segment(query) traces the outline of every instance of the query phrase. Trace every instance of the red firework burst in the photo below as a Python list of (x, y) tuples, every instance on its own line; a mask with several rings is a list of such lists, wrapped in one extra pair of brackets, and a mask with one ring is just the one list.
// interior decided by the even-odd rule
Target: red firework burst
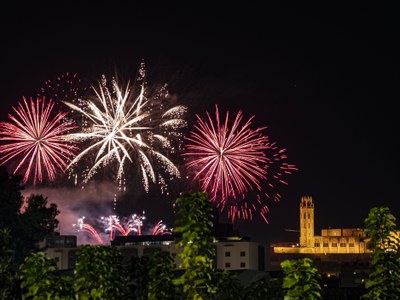
[(186, 151), (183, 155), (190, 158), (186, 165), (189, 169), (195, 169), (194, 180), (198, 180), (201, 184), (202, 189), (208, 193), (211, 201), (216, 202), (221, 211), (228, 208), (228, 215), (233, 221), (237, 218), (252, 219), (253, 211), (258, 211), (267, 223), (266, 214), (269, 210), (267, 205), (261, 201), (265, 197), (279, 201), (281, 196), (277, 192), (267, 193), (266, 189), (275, 187), (275, 181), (286, 184), (282, 178), (284, 174), (290, 174), (296, 167), (285, 162), (286, 158), (285, 149), (279, 150), (274, 143), (270, 141), (269, 137), (263, 134), (264, 127), (253, 130), (251, 126), (254, 116), (243, 123), (243, 113), (239, 111), (230, 126), (229, 121), (229, 112), (226, 113), (225, 120), (221, 122), (219, 111), (216, 104), (215, 122), (207, 111), (206, 121), (197, 115), (197, 121), (195, 127), (196, 131), (191, 131), (187, 137)]
[(32, 176), (34, 183), (43, 181), (43, 173), (46, 172), (50, 181), (54, 181), (57, 173), (57, 169), (64, 171), (70, 161), (70, 159), (78, 148), (67, 141), (68, 132), (76, 127), (73, 125), (73, 121), (65, 121), (64, 117), (68, 113), (58, 112), (53, 119), (51, 115), (55, 103), (51, 101), (47, 104), (44, 99), (37, 98), (36, 102), (30, 99), (30, 105), (24, 96), (23, 103), (19, 102), (18, 107), (13, 107), (16, 116), (9, 114), (9, 119), (13, 122), (0, 122), (0, 140), (8, 143), (0, 146), (0, 165), (6, 164), (12, 160), (19, 158), (19, 162), (13, 172), (15, 174), (25, 169), (23, 181), (25, 184)]

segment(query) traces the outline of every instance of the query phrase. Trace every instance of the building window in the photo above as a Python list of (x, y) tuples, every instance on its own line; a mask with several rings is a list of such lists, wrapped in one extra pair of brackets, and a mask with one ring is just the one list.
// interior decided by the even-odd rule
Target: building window
[(323, 247), (329, 247), (328, 243), (326, 242), (324, 242), (323, 245)]
[(349, 247), (354, 247), (354, 243), (349, 243)]
[(315, 244), (315, 247), (320, 247), (320, 243), (319, 242), (315, 242), (314, 246)]
[(308, 219), (310, 219), (310, 213), (308, 213)]
[(246, 263), (245, 262), (241, 262), (240, 265), (241, 268), (245, 268), (246, 267)]
[(332, 247), (337, 247), (337, 243), (335, 241), (333, 244), (332, 242)]
[(226, 252), (225, 253), (225, 257), (230, 257), (231, 255), (232, 254), (228, 251)]
[(310, 228), (310, 223), (308, 223), (308, 228)]
[(225, 262), (225, 267), (228, 268), (232, 267), (231, 266), (231, 264), (227, 262), (226, 264)]
[(346, 243), (340, 243), (340, 247), (346, 247)]
[(241, 251), (240, 254), (241, 258), (242, 257), (246, 256), (246, 252), (245, 251)]
[(306, 219), (306, 213), (304, 213), (304, 219)]

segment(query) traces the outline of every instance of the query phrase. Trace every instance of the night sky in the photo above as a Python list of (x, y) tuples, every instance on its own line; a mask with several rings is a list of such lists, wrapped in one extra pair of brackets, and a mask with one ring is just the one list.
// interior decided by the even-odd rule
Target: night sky
[[(54, 78), (66, 72), (76, 72), (83, 78), (95, 81), (103, 74), (113, 75), (115, 70), (126, 76), (134, 76), (142, 59), (146, 62), (152, 78), (169, 83), (170, 92), (177, 96), (181, 104), (189, 105), (190, 122), (196, 113), (212, 112), (216, 103), (223, 110), (235, 112), (242, 109), (246, 118), (255, 115), (254, 126), (268, 126), (267, 133), (281, 148), (286, 148), (290, 163), (294, 164), (300, 169), (288, 178), (289, 185), (282, 189), (282, 202), (270, 204), (269, 224), (258, 220), (234, 223), (242, 234), (264, 241), (297, 241), (297, 234), (284, 229), (299, 229), (298, 209), (301, 196), (308, 195), (313, 197), (316, 207), (316, 235), (325, 227), (361, 227), (369, 209), (375, 206), (388, 206), (396, 217), (400, 218), (398, 117), (399, 81), (399, 25), (396, 7), (288, 6), (261, 6), (244, 3), (217, 7), (203, 3), (180, 6), (111, 5), (63, 6), (9, 9), (0, 20), (1, 28), (0, 64), (1, 68), (0, 89), (1, 120), (7, 120), (7, 114), (23, 96), (32, 97), (45, 80)], [(157, 203), (145, 200), (149, 218), (152, 210), (158, 217), (165, 212), (157, 212)]]

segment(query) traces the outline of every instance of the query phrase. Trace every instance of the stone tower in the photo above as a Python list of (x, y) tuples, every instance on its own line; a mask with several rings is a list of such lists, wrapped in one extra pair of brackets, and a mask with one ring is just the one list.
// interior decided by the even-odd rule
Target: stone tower
[(312, 201), (312, 197), (308, 196), (304, 196), (301, 198), (300, 209), (300, 247), (314, 247), (314, 205)]

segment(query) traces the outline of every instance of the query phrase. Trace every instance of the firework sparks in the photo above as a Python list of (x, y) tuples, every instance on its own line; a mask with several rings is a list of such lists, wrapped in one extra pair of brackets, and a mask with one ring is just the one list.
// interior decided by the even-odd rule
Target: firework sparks
[(52, 80), (50, 79), (46, 80), (41, 88), (37, 94), (37, 96), (41, 98), (45, 97), (46, 98), (51, 99), (57, 103), (60, 103), (61, 101), (65, 101), (77, 103), (83, 96), (86, 90), (86, 88), (83, 84), (77, 73), (66, 72), (66, 73), (59, 76)]
[[(110, 241), (114, 240), (115, 236), (118, 234), (121, 236), (126, 236), (131, 235), (142, 236), (143, 221), (146, 219), (144, 211), (142, 215), (137, 214), (133, 214), (126, 220), (122, 222), (120, 217), (116, 215), (110, 215), (107, 217), (101, 217), (100, 222), (104, 227), (104, 232), (108, 233)], [(84, 222), (85, 217), (81, 217), (83, 218), (78, 219), (77, 225), (75, 224), (72, 226), (78, 227), (79, 230), (89, 232), (97, 241), (101, 240), (100, 236), (93, 226)], [(154, 227), (150, 229), (152, 235), (159, 235), (172, 234), (172, 231), (160, 220)]]
[(180, 177), (180, 171), (166, 155), (176, 151), (171, 140), (181, 136), (179, 129), (186, 126), (186, 122), (182, 117), (186, 111), (186, 107), (181, 105), (165, 110), (168, 106), (169, 95), (165, 85), (152, 97), (148, 97), (146, 87), (144, 65), (141, 66), (140, 77), (135, 81), (140, 83), (139, 87), (128, 84), (122, 88), (114, 78), (110, 84), (103, 75), (98, 87), (93, 87), (94, 98), (86, 101), (85, 110), (70, 102), (65, 102), (70, 108), (84, 116), (88, 121), (86, 126), (82, 126), (82, 132), (71, 134), (71, 139), (89, 142), (87, 146), (70, 164), (70, 167), (84, 158), (94, 158), (89, 169), (85, 181), (89, 180), (97, 172), (98, 168), (117, 163), (116, 179), (120, 181), (125, 173), (124, 168), (125, 164), (132, 163), (138, 167), (138, 172), (141, 176), (144, 188), (148, 192), (150, 183), (161, 184), (166, 181), (162, 174), (155, 169), (153, 165), (161, 166), (170, 177)]
[(91, 225), (84, 222), (85, 216), (79, 218), (77, 224), (73, 224), (73, 226), (78, 228), (78, 231), (83, 231), (88, 233), (96, 240), (98, 244), (103, 244), (103, 242), (99, 234), (98, 233)]
[(154, 227), (152, 231), (152, 235), (169, 235), (173, 233), (166, 227), (166, 226), (161, 219)]
[(63, 112), (59, 112), (53, 117), (51, 116), (53, 111), (54, 102), (50, 101), (47, 104), (44, 99), (37, 98), (36, 102), (31, 99), (29, 104), (25, 97), (22, 103), (20, 101), (17, 107), (12, 107), (16, 115), (8, 115), (12, 122), (0, 122), (0, 140), (8, 143), (0, 146), (0, 152), (2, 156), (0, 159), (0, 165), (5, 164), (17, 158), (20, 158), (19, 162), (13, 172), (15, 174), (25, 169), (23, 180), (25, 184), (32, 175), (34, 183), (43, 181), (43, 173), (47, 173), (49, 180), (54, 181), (58, 170), (64, 172), (78, 148), (68, 142), (69, 131), (75, 128), (72, 121), (63, 121), (67, 113)]
[[(263, 196), (270, 197), (264, 187), (275, 188), (274, 181), (287, 184), (282, 178), (284, 174), (291, 174), (296, 167), (285, 162), (286, 157), (285, 149), (279, 150), (274, 143), (270, 141), (269, 137), (263, 134), (264, 127), (253, 130), (251, 126), (254, 116), (243, 123), (243, 115), (240, 110), (230, 126), (229, 121), (229, 112), (226, 113), (225, 120), (221, 120), (219, 112), (216, 105), (215, 122), (207, 111), (207, 120), (204, 120), (197, 115), (196, 131), (192, 131), (186, 138), (187, 142), (186, 151), (183, 155), (189, 158), (189, 162), (185, 163), (188, 169), (194, 169), (196, 173), (194, 179), (200, 182), (203, 190), (209, 193), (211, 201), (216, 202), (221, 211), (228, 209), (228, 215), (233, 221), (237, 218), (252, 219), (254, 211), (258, 211), (267, 223), (266, 215), (269, 207), (261, 201)], [(250, 192), (256, 193), (256, 199), (251, 203), (245, 199), (247, 195), (251, 199)], [(273, 200), (278, 201), (281, 197), (279, 193), (273, 193)]]
[[(52, 99), (57, 107), (64, 101), (72, 103), (83, 110), (87, 110), (84, 99), (87, 92), (87, 87), (79, 77), (77, 73), (66, 72), (66, 73), (60, 75), (53, 79), (46, 80), (36, 95), (41, 98)], [(74, 184), (77, 185), (80, 178), (80, 174), (84, 173), (87, 166), (74, 164), (74, 166), (67, 168), (68, 178), (74, 180)], [(70, 109), (68, 115), (64, 118), (64, 122), (71, 120), (79, 124), (87, 124), (87, 118), (81, 114), (77, 114), (74, 110)]]

